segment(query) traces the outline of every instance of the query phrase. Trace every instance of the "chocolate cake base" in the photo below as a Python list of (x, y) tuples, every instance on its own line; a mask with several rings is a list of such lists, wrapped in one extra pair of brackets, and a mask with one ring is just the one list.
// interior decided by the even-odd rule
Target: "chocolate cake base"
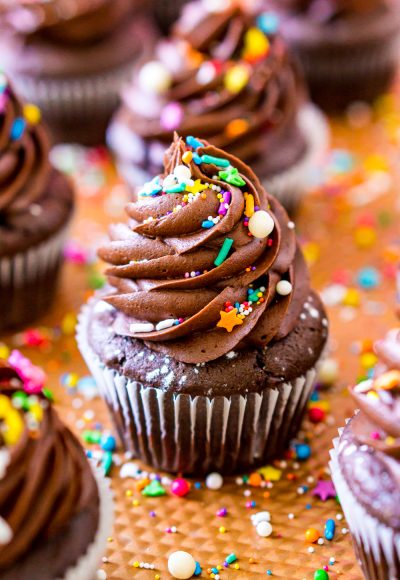
[(81, 316), (78, 332), (79, 347), (107, 403), (117, 431), (125, 449), (157, 469), (190, 474), (200, 474), (215, 470), (225, 473), (238, 472), (264, 464), (284, 451), (300, 426), (316, 376), (316, 367), (327, 338), (327, 322), (323, 308), (317, 296), (312, 293), (295, 329), (287, 337), (267, 348), (231, 352), (217, 360), (197, 365), (183, 363), (149, 349), (141, 341), (117, 335), (112, 330), (114, 311), (97, 300), (84, 310)]

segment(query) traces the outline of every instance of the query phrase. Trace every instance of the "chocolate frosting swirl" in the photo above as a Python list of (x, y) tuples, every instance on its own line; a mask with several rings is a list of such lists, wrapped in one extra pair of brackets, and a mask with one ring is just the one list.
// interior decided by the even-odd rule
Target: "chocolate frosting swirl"
[(41, 197), (48, 183), (51, 171), (49, 160), (49, 141), (46, 131), (41, 123), (37, 122), (39, 113), (35, 108), (33, 112), (34, 118), (29, 114), (17, 97), (4, 76), (0, 72), (0, 225), (12, 215), (24, 211)]
[[(186, 5), (170, 39), (161, 41), (156, 48), (154, 58), (166, 72), (171, 81), (164, 91), (152, 92), (152, 79), (140, 69), (122, 95), (123, 103), (109, 132), (109, 141), (119, 158), (139, 166), (152, 175), (161, 170), (163, 151), (170, 143), (174, 129), (184, 136), (193, 135), (206, 139), (216, 146), (253, 165), (258, 173), (258, 165), (263, 177), (279, 172), (298, 160), (304, 152), (305, 144), (297, 125), (297, 115), (304, 98), (304, 87), (284, 42), (275, 29), (266, 29), (263, 23), (259, 2), (250, 3), (230, 1), (222, 8), (211, 11), (210, 2), (200, 1)], [(281, 141), (286, 143), (282, 153)]]
[(359, 410), (358, 414), (349, 423), (343, 433), (339, 448), (339, 460), (349, 485), (366, 509), (388, 525), (400, 530), (400, 359), (400, 327), (388, 333), (384, 339), (376, 343), (375, 348), (379, 361), (372, 379), (360, 383), (350, 390)]
[[(290, 221), (285, 211), (275, 198), (267, 194), (252, 171), (242, 162), (205, 142), (188, 138), (189, 146), (176, 136), (174, 142), (166, 154), (164, 174), (144, 186), (138, 202), (127, 205), (128, 223), (113, 225), (110, 230), (111, 242), (99, 249), (99, 256), (111, 265), (106, 272), (113, 292), (104, 299), (119, 311), (114, 327), (117, 333), (142, 339), (151, 349), (167, 353), (179, 361), (190, 363), (200, 363), (216, 359), (238, 347), (261, 347), (287, 336), (295, 326), (309, 292), (308, 273)], [(247, 224), (253, 203), (255, 212), (262, 211), (272, 230), (268, 237), (256, 238), (250, 232)], [(191, 179), (175, 186), (172, 174), (180, 175), (184, 169)], [(278, 293), (277, 285), (282, 279), (289, 291)], [(230, 243), (229, 253), (220, 261), (221, 253)], [(224, 321), (229, 312), (228, 320), (234, 323), (231, 329)], [(173, 190), (181, 189), (180, 193), (169, 192), (171, 182)]]
[[(26, 396), (19, 373), (4, 362), (0, 362), (0, 395), (2, 399), (2, 408), (0, 446), (3, 461), (7, 457), (4, 475), (0, 479), (0, 515), (12, 531), (8, 542), (0, 547), (0, 573), (17, 563), (35, 546), (39, 546), (63, 531), (74, 516), (87, 506), (88, 502), (97, 497), (98, 504), (98, 490), (88, 462), (81, 446), (75, 437), (60, 420), (57, 414), (43, 394), (35, 395), (35, 401)], [(10, 445), (4, 435), (4, 427), (7, 423), (7, 418), (3, 415), (4, 399), (9, 399), (11, 413), (17, 413), (22, 425), (22, 429), (17, 441)], [(42, 409), (42, 417), (32, 426), (31, 404), (38, 406)], [(15, 402), (18, 396), (25, 396), (26, 406), (22, 407)], [(88, 538), (89, 543), (93, 540)]]
[(327, 22), (344, 17), (350, 17), (356, 14), (367, 14), (383, 7), (388, 7), (394, 3), (393, 0), (279, 0), (278, 5), (283, 10), (288, 10), (294, 13), (304, 14), (312, 18), (322, 21)]
[(9, 26), (29, 40), (41, 36), (49, 40), (73, 45), (90, 43), (106, 34), (125, 20), (128, 15), (132, 13), (132, 0), (37, 0), (33, 2), (29, 0), (19, 0), (13, 3), (6, 0), (0, 0), (0, 17)]

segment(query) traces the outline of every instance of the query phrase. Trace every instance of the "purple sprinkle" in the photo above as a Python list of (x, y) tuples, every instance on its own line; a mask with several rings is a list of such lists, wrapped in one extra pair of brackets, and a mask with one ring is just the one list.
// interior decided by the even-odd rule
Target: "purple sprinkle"
[(225, 191), (224, 190), (223, 195), (224, 202), (229, 204), (231, 201), (231, 193), (229, 191)]
[(151, 517), (156, 517), (156, 515), (155, 511), (151, 511), (150, 514)]
[(259, 206), (254, 206), (254, 210), (255, 212), (259, 211), (260, 207), (259, 209)]

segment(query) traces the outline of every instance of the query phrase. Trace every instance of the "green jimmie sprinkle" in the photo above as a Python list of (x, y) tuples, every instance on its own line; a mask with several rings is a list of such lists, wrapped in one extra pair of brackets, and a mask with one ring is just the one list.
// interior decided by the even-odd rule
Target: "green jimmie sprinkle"
[(227, 257), (230, 250), (233, 244), (233, 239), (229, 238), (225, 238), (225, 239), (219, 252), (217, 257), (214, 262), (214, 266), (219, 266), (224, 262)]

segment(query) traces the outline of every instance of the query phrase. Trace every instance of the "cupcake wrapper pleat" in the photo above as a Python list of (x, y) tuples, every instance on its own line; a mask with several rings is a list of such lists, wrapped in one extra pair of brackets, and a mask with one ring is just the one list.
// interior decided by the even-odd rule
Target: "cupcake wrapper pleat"
[(400, 576), (400, 534), (385, 525), (369, 514), (357, 500), (341, 473), (338, 456), (339, 437), (333, 441), (334, 447), (330, 453), (331, 457), (330, 466), (332, 479), (350, 530), (352, 534), (355, 550), (365, 576), (366, 580), (397, 580)]
[(59, 269), (62, 261), (62, 253), (68, 229), (63, 230), (45, 241), (11, 257), (0, 257), (0, 303), (5, 305), (0, 316), (0, 328), (6, 328), (20, 325), (30, 321), (39, 316), (47, 309), (53, 296)]
[(99, 517), (99, 523), (95, 538), (91, 545), (88, 548), (85, 554), (78, 560), (76, 564), (67, 571), (61, 580), (88, 580), (96, 577), (96, 572), (101, 564), (101, 559), (106, 550), (107, 540), (112, 531), (114, 515), (113, 500), (112, 493), (110, 487), (110, 480), (104, 477), (100, 471), (100, 469), (93, 466), (93, 473), (95, 477), (98, 489), (100, 502)]
[(77, 115), (108, 112), (117, 106), (119, 99), (119, 92), (124, 83), (128, 80), (132, 72), (134, 64), (133, 62), (105, 73), (74, 78), (58, 79), (36, 79), (32, 77), (18, 76), (13, 76), (13, 80), (18, 91), (26, 101), (35, 103), (44, 111), (46, 115), (55, 116), (61, 115), (73, 118)]
[(217, 396), (213, 398), (165, 392), (162, 388), (148, 387), (137, 381), (133, 381), (104, 365), (93, 351), (87, 341), (87, 331), (89, 307), (84, 307), (80, 315), (77, 334), (78, 346), (108, 406), (116, 428), (125, 449), (155, 468), (173, 472), (193, 473), (200, 474), (214, 470), (230, 473), (263, 464), (283, 452), (298, 429), (304, 414), (317, 372), (316, 367), (309, 370), (306, 374), (290, 382), (283, 382), (272, 388), (267, 388), (260, 393), (250, 393), (245, 395)]

